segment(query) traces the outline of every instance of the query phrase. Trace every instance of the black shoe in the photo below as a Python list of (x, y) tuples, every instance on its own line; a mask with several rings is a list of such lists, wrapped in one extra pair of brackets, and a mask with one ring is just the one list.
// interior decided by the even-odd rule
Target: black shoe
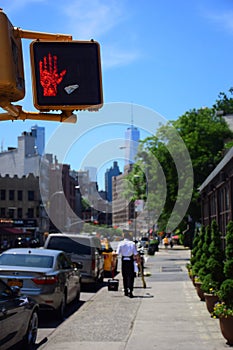
[(132, 292), (129, 293), (129, 298), (134, 298), (134, 296)]
[(124, 293), (125, 296), (128, 296), (128, 290), (125, 290)]

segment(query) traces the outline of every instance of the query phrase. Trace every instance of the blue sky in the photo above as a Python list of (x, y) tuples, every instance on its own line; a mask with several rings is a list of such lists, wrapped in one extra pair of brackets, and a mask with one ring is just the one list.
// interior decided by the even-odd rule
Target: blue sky
[[(126, 103), (139, 105), (157, 112), (166, 120), (176, 119), (187, 111), (193, 108), (210, 107), (214, 104), (220, 91), (227, 92), (233, 85), (232, 43), (233, 39), (233, 5), (232, 0), (134, 0), (72, 0), (68, 1), (34, 0), (12, 0), (10, 1), (1, 1), (0, 5), (14, 26), (27, 30), (54, 33), (72, 34), (74, 40), (89, 40), (93, 38), (101, 44), (101, 51), (104, 103)], [(56, 122), (24, 121), (5, 121), (0, 123), (0, 140), (2, 149), (17, 145), (17, 138), (24, 130), (29, 131), (32, 125), (37, 124), (46, 128), (46, 139), (47, 141), (60, 125)], [(26, 84), (26, 96), (24, 100), (18, 102), (26, 111), (35, 111), (32, 100), (30, 70), (29, 39), (22, 39)], [(98, 113), (83, 112), (78, 114), (78, 123), (83, 123), (90, 119), (98, 118)], [(73, 168), (79, 167), (80, 162), (73, 155), (67, 158)], [(108, 136), (117, 134), (114, 126), (107, 131)], [(126, 123), (130, 124), (131, 116), (130, 108), (128, 113), (125, 117)], [(88, 138), (82, 148), (89, 148)], [(102, 141), (105, 133), (101, 132)], [(118, 137), (125, 137), (119, 132)], [(94, 138), (99, 142), (97, 134)]]

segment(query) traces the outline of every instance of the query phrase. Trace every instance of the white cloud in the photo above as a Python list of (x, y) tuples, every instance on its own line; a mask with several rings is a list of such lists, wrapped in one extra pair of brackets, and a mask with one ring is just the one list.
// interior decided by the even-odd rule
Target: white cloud
[(218, 10), (218, 12), (216, 11), (210, 10), (205, 12), (204, 11), (204, 16), (219, 27), (221, 29), (223, 29), (230, 34), (233, 35), (233, 11), (224, 11)]
[[(101, 45), (101, 56), (105, 69), (120, 66), (125, 66), (137, 60), (139, 55), (134, 45), (137, 41), (135, 27), (133, 31), (128, 22), (132, 15), (132, 9), (130, 12), (124, 0), (69, 0), (69, 2), (62, 0), (56, 0), (56, 13), (51, 19), (52, 21), (57, 20), (57, 25), (61, 24), (62, 17), (62, 29), (66, 28), (64, 32), (71, 34), (74, 40), (88, 40), (93, 39), (99, 41)], [(48, 13), (51, 4), (51, 0), (12, 0), (7, 6), (8, 8), (6, 12), (13, 12), (26, 11), (27, 7), (33, 3), (38, 3), (36, 7), (42, 8), (42, 1), (45, 13)]]
[(92, 38), (94, 32), (95, 38), (105, 34), (122, 21), (124, 16), (123, 10), (121, 6), (118, 1), (112, 0), (94, 0), (90, 1), (84, 0), (76, 0), (66, 4), (64, 8), (64, 12), (68, 18), (70, 24), (78, 35), (78, 39), (88, 39)]
[(128, 51), (124, 49), (120, 49), (117, 47), (110, 45), (108, 45), (104, 48), (102, 58), (103, 66), (108, 69), (109, 68), (120, 66), (124, 66), (129, 64), (137, 60), (140, 56), (141, 55), (137, 52), (132, 50)]
[(3, 6), (3, 10), (8, 14), (15, 12), (16, 12), (20, 9), (22, 9), (26, 7), (27, 5), (31, 5), (33, 3), (40, 3), (48, 1), (46, 0), (19, 0), (21, 1), (16, 0), (12, 0), (7, 3), (6, 6)]
[[(130, 40), (130, 36), (127, 36), (127, 32), (124, 32), (125, 27), (122, 29), (125, 24), (130, 12), (124, 7), (124, 1), (108, 0), (93, 0), (89, 1), (85, 0), (76, 0), (64, 6), (64, 12), (68, 19), (71, 30), (73, 34), (73, 38), (80, 40), (87, 40), (94, 39), (101, 42), (102, 46), (102, 59), (104, 67), (107, 68), (126, 65), (134, 61), (139, 57), (138, 53), (128, 48), (131, 46)], [(122, 40), (118, 39), (123, 36)], [(127, 42), (127, 48), (126, 45), (126, 40)]]

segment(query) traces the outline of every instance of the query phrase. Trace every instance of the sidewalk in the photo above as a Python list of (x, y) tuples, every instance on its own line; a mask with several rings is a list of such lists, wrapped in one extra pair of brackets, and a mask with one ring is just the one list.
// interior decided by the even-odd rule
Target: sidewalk
[(145, 277), (147, 288), (143, 289), (141, 280), (138, 276), (135, 281), (134, 298), (130, 299), (124, 296), (122, 290), (122, 276), (118, 274), (120, 282), (119, 291), (109, 292), (107, 287), (103, 287), (91, 300), (87, 302), (74, 314), (59, 326), (50, 336), (47, 342), (38, 348), (45, 350), (89, 350), (93, 349), (98, 350), (150, 350), (154, 349), (161, 350), (220, 350), (228, 348), (219, 328), (219, 320), (211, 318), (204, 302), (200, 301), (193, 285), (187, 274), (186, 264), (190, 255), (190, 250), (175, 248), (168, 250), (162, 249), (153, 256), (148, 258), (146, 272), (151, 271), (151, 276)]

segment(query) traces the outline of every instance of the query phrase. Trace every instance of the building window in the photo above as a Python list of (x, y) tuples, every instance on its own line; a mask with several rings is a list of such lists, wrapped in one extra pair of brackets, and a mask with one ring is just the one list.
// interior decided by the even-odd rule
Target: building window
[(212, 218), (215, 218), (216, 214), (216, 197), (215, 192), (210, 198), (210, 214)]
[(228, 184), (226, 185), (220, 189), (219, 194), (219, 209), (218, 213), (219, 215), (219, 226), (221, 233), (222, 231), (223, 236), (225, 236), (227, 224), (228, 224), (230, 216), (230, 205), (229, 192), (229, 188)]
[(28, 193), (28, 200), (30, 201), (34, 201), (34, 191), (29, 190)]
[(14, 190), (9, 190), (9, 200), (14, 200), (14, 196), (15, 192)]
[(18, 190), (18, 201), (22, 201), (23, 199), (23, 191), (22, 190)]
[(9, 218), (12, 218), (13, 220), (14, 216), (14, 208), (8, 208), (8, 212)]
[(6, 216), (6, 208), (0, 208), (0, 216), (1, 218), (5, 218)]
[(1, 190), (0, 193), (0, 199), (2, 200), (6, 200), (6, 190)]
[(34, 218), (34, 208), (28, 208), (28, 218)]
[(23, 212), (22, 208), (18, 208), (17, 211), (17, 216), (18, 218), (22, 218), (23, 216)]

